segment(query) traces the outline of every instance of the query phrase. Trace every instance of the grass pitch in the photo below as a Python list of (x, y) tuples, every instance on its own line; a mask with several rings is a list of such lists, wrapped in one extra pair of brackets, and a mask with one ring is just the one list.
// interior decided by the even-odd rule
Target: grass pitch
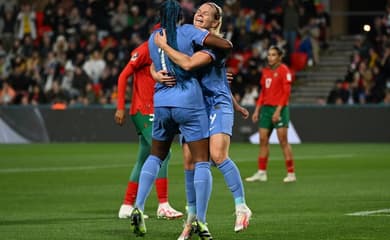
[[(390, 144), (302, 144), (293, 146), (298, 182), (291, 184), (285, 184), (281, 182), (285, 174), (284, 163), (279, 146), (272, 144), (267, 183), (248, 183), (244, 182), (247, 202), (254, 214), (248, 230), (237, 234), (233, 232), (234, 216), (234, 207), (232, 197), (219, 171), (213, 167), (213, 191), (209, 205), (208, 218), (209, 227), (214, 239), (307, 240), (367, 240), (390, 240)], [(138, 144), (42, 144), (20, 145), (0, 145), (0, 239), (10, 240), (61, 239), (99, 239), (116, 240), (137, 238), (129, 231), (129, 220), (117, 220), (117, 213), (123, 197), (130, 171), (136, 157)], [(176, 239), (181, 232), (183, 220), (157, 220), (155, 214), (157, 202), (154, 188), (146, 204), (146, 212), (151, 218), (146, 221), (148, 231), (144, 238), (153, 240)], [(180, 147), (175, 144), (169, 170), (169, 195), (172, 206), (183, 211), (185, 206), (184, 179)], [(258, 146), (247, 144), (232, 144), (230, 156), (239, 165), (243, 179), (256, 171)]]

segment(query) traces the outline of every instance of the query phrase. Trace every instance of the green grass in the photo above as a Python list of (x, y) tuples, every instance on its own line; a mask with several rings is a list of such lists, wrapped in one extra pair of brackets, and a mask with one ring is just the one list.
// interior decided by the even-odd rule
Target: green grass
[[(390, 144), (303, 144), (293, 146), (298, 182), (291, 184), (283, 184), (282, 180), (285, 175), (285, 168), (280, 149), (277, 145), (271, 145), (271, 157), (267, 183), (245, 183), (247, 202), (254, 214), (248, 230), (239, 234), (233, 233), (234, 215), (234, 207), (232, 197), (217, 169), (213, 168), (214, 184), (208, 215), (209, 227), (215, 239), (308, 240), (318, 239), (337, 240), (390, 239), (390, 213), (381, 213), (370, 216), (347, 216), (348, 213), (386, 209), (390, 209)], [(134, 235), (130, 233), (128, 220), (117, 220), (117, 213), (123, 197), (129, 173), (137, 152), (137, 144), (32, 144), (30, 145), (0, 145), (0, 239), (14, 240), (73, 239), (135, 239)], [(176, 239), (181, 231), (182, 220), (156, 220), (155, 215), (157, 203), (154, 189), (146, 204), (146, 213), (152, 217), (146, 221), (148, 232), (144, 239)], [(170, 165), (170, 202), (176, 208), (183, 210), (185, 205), (184, 180), (180, 148), (175, 144)], [(258, 146), (247, 144), (232, 144), (230, 156), (237, 162), (243, 178), (256, 172)]]

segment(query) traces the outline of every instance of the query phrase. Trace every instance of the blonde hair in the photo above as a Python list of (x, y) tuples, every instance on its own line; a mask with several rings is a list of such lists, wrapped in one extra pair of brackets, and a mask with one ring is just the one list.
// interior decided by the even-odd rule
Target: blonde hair
[(210, 33), (211, 32), (216, 35), (222, 37), (221, 29), (222, 25), (223, 13), (222, 8), (215, 3), (213, 2), (206, 2), (205, 4), (212, 6), (215, 10), (216, 14), (215, 12), (214, 19), (218, 21), (218, 26), (215, 28), (211, 29)]

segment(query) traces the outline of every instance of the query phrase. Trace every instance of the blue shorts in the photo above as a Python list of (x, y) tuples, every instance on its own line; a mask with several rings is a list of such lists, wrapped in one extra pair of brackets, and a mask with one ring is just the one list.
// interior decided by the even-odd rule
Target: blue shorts
[(226, 105), (216, 105), (209, 109), (209, 128), (210, 136), (215, 135), (213, 134), (223, 133), (232, 136), (232, 131), (234, 120), (234, 115), (231, 107), (230, 107)]
[(155, 107), (154, 111), (153, 130), (152, 135), (153, 139), (160, 141), (172, 141), (175, 135), (179, 133), (183, 136), (186, 142), (191, 142), (201, 140), (209, 137), (209, 123), (206, 110), (204, 109), (191, 109), (172, 107)]

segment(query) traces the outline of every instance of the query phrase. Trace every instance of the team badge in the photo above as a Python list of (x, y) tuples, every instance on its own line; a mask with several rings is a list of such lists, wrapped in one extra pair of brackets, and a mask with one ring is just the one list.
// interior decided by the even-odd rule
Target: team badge
[(139, 56), (138, 52), (137, 52), (135, 53), (131, 56), (130, 62), (131, 61), (135, 61)]

